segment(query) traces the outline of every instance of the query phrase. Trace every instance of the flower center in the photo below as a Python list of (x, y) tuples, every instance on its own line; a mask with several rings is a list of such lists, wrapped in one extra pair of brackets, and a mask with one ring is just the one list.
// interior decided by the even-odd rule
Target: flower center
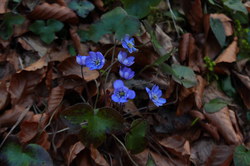
[(152, 97), (154, 100), (158, 100), (158, 96), (157, 95), (153, 95)]
[(125, 92), (123, 91), (119, 91), (119, 93), (118, 93), (120, 97), (121, 97), (125, 96)]
[(96, 66), (100, 65), (100, 61), (101, 60), (97, 59), (93, 61)]
[(129, 48), (132, 48), (133, 46), (133, 44), (129, 43), (127, 44)]

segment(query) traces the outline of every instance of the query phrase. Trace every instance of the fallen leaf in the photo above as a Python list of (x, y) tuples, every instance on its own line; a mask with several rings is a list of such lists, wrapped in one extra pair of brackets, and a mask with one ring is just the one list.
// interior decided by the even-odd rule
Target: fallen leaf
[(8, 104), (9, 102), (9, 97), (10, 97), (8, 92), (7, 90), (7, 86), (5, 81), (0, 81), (0, 100), (1, 98), (0, 103), (0, 110), (4, 109)]
[(189, 1), (181, 1), (183, 2), (182, 7), (184, 11), (185, 15), (186, 16), (193, 31), (197, 33), (202, 32), (203, 26), (203, 13), (202, 4), (200, 0), (195, 0), (191, 2)]
[(230, 36), (233, 35), (233, 31), (232, 20), (224, 14), (210, 14), (210, 17), (214, 19), (219, 19), (222, 23), (224, 28), (225, 34), (226, 36)]
[(211, 123), (212, 124), (217, 128), (219, 132), (223, 137), (228, 144), (238, 145), (241, 144), (243, 140), (242, 135), (242, 134), (237, 132), (233, 126), (228, 107), (223, 107), (219, 112), (211, 113), (213, 114), (205, 113), (204, 113), (206, 117)]
[(190, 155), (190, 146), (189, 141), (184, 138), (184, 137), (177, 135), (172, 135), (174, 136), (170, 136), (163, 139), (159, 141), (160, 144), (166, 148), (175, 155), (179, 157), (189, 157)]
[(218, 146), (214, 146), (212, 151), (211, 152), (205, 165), (208, 166), (227, 166), (231, 165), (232, 160), (233, 158), (234, 146), (220, 145), (216, 145)]
[(249, 14), (250, 12), (250, 1), (248, 1), (244, 3), (244, 5), (248, 11)]
[(8, 7), (7, 9), (8, 3), (10, 1), (6, 0), (0, 0), (0, 14), (3, 14), (8, 12)]
[(236, 88), (236, 89), (241, 97), (241, 98), (243, 101), (245, 105), (249, 110), (250, 108), (250, 76), (245, 75), (238, 73), (240, 72), (234, 71), (233, 72), (232, 71), (233, 75), (234, 84)]
[(192, 144), (191, 149), (190, 161), (196, 166), (200, 166), (205, 164), (210, 155), (212, 150), (215, 145), (214, 141), (210, 139), (200, 139)]
[(67, 7), (58, 5), (59, 4), (52, 3), (54, 4), (43, 3), (41, 4), (36, 6), (32, 12), (28, 15), (29, 18), (37, 20), (42, 19), (46, 19), (44, 20), (51, 19), (55, 19), (57, 20), (74, 24), (78, 22), (78, 18), (76, 14), (72, 10)]
[(69, 153), (67, 155), (67, 159), (66, 157), (67, 161), (67, 165), (69, 166), (71, 163), (84, 148), (85, 150), (85, 146), (80, 142), (75, 143), (74, 145), (70, 146)]
[(54, 113), (52, 112), (55, 112), (57, 108), (62, 101), (64, 97), (65, 90), (63, 86), (58, 86), (54, 88), (52, 88), (52, 89), (49, 96), (48, 101), (48, 108), (47, 113), (51, 115)]
[(161, 47), (161, 48), (158, 49), (161, 56), (162, 56), (168, 53), (173, 49), (172, 40), (160, 27), (159, 25), (156, 25), (155, 34), (158, 41)]
[(20, 131), (17, 136), (18, 136), (20, 142), (23, 143), (28, 143), (28, 141), (29, 141), (35, 137), (38, 131), (38, 126), (40, 125), (36, 122), (25, 121), (21, 123), (20, 127)]
[(235, 39), (221, 54), (216, 58), (215, 62), (218, 63), (224, 62), (229, 63), (235, 62), (237, 58), (238, 57), (236, 57), (239, 51), (239, 49), (237, 45), (237, 38), (235, 38)]
[(102, 155), (97, 149), (92, 146), (90, 148), (90, 154), (95, 163), (101, 166), (109, 166), (109, 165)]
[[(76, 63), (76, 61), (75, 57), (69, 57), (61, 63), (59, 64), (58, 69), (62, 72), (63, 76), (67, 76), (74, 75), (79, 77), (82, 78), (81, 71), (81, 67), (80, 65)], [(82, 70), (84, 78), (87, 81), (91, 81), (97, 79), (99, 75), (99, 72), (95, 70), (89, 70), (87, 67), (83, 67)]]

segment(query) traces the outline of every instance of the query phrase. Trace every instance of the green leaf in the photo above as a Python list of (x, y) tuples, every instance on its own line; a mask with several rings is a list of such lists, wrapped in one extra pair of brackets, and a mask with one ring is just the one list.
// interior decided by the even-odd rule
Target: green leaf
[(46, 44), (50, 44), (55, 38), (55, 32), (56, 32), (60, 31), (63, 27), (63, 23), (59, 22), (61, 21), (53, 20), (47, 20), (47, 22), (46, 22), (42, 20), (36, 20), (29, 28), (29, 30), (36, 34), (40, 36), (41, 40), (45, 42)]
[(223, 2), (225, 6), (226, 6), (231, 9), (237, 11), (244, 13), (246, 16), (248, 12), (247, 10), (241, 1), (242, 0), (227, 0)]
[(76, 124), (80, 124), (87, 121), (87, 125), (83, 126), (80, 132), (80, 138), (82, 142), (86, 145), (88, 145), (92, 144), (96, 147), (100, 145), (105, 141), (107, 132), (108, 133), (112, 133), (123, 128), (123, 119), (121, 115), (115, 110), (111, 108), (102, 108), (93, 110), (92, 107), (86, 104), (77, 104), (75, 105), (70, 107), (63, 111), (62, 115), (63, 115), (65, 119), (69, 120), (71, 123)]
[(194, 72), (191, 68), (184, 66), (182, 66), (177, 64), (173, 64), (172, 67), (172, 75), (174, 80), (179, 83), (183, 85), (184, 87), (189, 88), (190, 88), (196, 85), (197, 84), (197, 80)]
[(228, 76), (224, 78), (220, 77), (221, 78), (219, 82), (219, 84), (221, 88), (228, 96), (233, 97), (235, 96), (236, 92), (236, 91), (232, 84), (230, 76)]
[(147, 166), (156, 166), (156, 164), (150, 153), (149, 152), (148, 159), (146, 165)]
[(145, 0), (147, 1), (143, 0), (122, 0), (123, 5), (124, 3), (125, 10), (129, 13), (127, 14), (132, 15), (138, 17), (139, 19), (144, 17), (148, 15), (150, 11), (151, 8), (157, 5), (158, 5), (161, 0)]
[(226, 37), (224, 29), (222, 22), (218, 19), (216, 19), (210, 18), (210, 26), (215, 36), (221, 47), (224, 47), (226, 39)]
[(90, 40), (96, 42), (105, 34), (115, 33), (116, 38), (119, 40), (125, 36), (126, 34), (133, 35), (138, 32), (140, 27), (140, 23), (139, 20), (134, 17), (127, 14), (125, 10), (120, 7), (118, 7), (104, 14), (99, 21), (95, 23), (90, 26), (89, 30), (79, 30), (78, 33), (81, 38), (81, 41), (85, 41)]
[(210, 100), (208, 104), (207, 102), (204, 106), (205, 111), (209, 113), (212, 113), (220, 111), (220, 110), (226, 106), (227, 106), (228, 102), (225, 101), (219, 98), (215, 98), (215, 99)]
[(94, 5), (91, 2), (87, 1), (81, 1), (79, 2), (73, 1), (69, 3), (69, 8), (70, 8), (75, 11), (76, 11), (79, 16), (83, 18), (87, 17), (88, 13), (94, 9)]
[(137, 119), (138, 120), (134, 120), (131, 125), (131, 129), (129, 133), (126, 134), (125, 141), (126, 148), (132, 152), (130, 153), (134, 153), (134, 154), (142, 152), (145, 148), (147, 144), (145, 136), (146, 136), (147, 131), (149, 127), (147, 122), (143, 120)]
[(23, 15), (11, 13), (8, 13), (4, 15), (2, 24), (0, 30), (0, 36), (3, 40), (7, 40), (12, 36), (13, 32), (13, 27), (14, 25), (18, 25), (23, 24), (24, 20), (25, 22), (25, 17), (21, 16)]
[(38, 166), (53, 166), (53, 163), (51, 158), (47, 151), (40, 146), (36, 144), (31, 144), (27, 145), (23, 150), (22, 148), (19, 144), (10, 142), (12, 143), (10, 143), (6, 144), (3, 148), (0, 153), (0, 163), (4, 162), (9, 166), (29, 166), (33, 165)]
[(236, 147), (234, 153), (234, 162), (235, 166), (250, 166), (250, 150), (246, 149), (243, 145), (240, 145)]

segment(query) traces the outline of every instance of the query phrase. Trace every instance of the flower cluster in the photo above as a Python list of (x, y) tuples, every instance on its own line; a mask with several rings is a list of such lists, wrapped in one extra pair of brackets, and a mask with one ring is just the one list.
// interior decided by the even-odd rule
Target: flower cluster
[(89, 56), (82, 56), (80, 55), (76, 56), (76, 61), (79, 65), (88, 67), (91, 70), (95, 70), (100, 69), (104, 66), (105, 62), (105, 59), (101, 52), (96, 52), (90, 51), (89, 54)]
[[(76, 56), (76, 61), (79, 65), (88, 67), (91, 70), (96, 70), (100, 69), (104, 66), (105, 62), (105, 58), (101, 52), (96, 52), (90, 51), (88, 56), (82, 56), (80, 55)], [(132, 90), (125, 86), (122, 80), (118, 79), (113, 83), (114, 89), (114, 91), (111, 97), (111, 99), (115, 102), (120, 103), (124, 103), (131, 99), (134, 99), (136, 95), (134, 90)], [(127, 68), (134, 64), (135, 57), (133, 56), (128, 57), (127, 52), (121, 50), (118, 54), (118, 60), (122, 65), (119, 71), (119, 75), (123, 78), (127, 80), (131, 79), (135, 76), (135, 72), (130, 68)], [(159, 87), (160, 86), (154, 85), (150, 91), (150, 89), (146, 87), (146, 90), (148, 94), (150, 99), (157, 107), (161, 106), (166, 103), (166, 99), (162, 98), (161, 99), (162, 93), (162, 92)], [(129, 37), (127, 34), (122, 40), (122, 46), (130, 53), (137, 51), (137, 50), (134, 46), (134, 39)]]

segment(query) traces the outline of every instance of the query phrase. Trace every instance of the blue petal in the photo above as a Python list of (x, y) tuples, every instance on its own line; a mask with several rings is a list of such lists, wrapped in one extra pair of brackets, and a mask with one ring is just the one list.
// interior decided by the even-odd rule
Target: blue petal
[(76, 61), (79, 65), (83, 65), (81, 59), (82, 59), (80, 55), (76, 56)]
[(114, 88), (116, 89), (124, 87), (124, 84), (122, 80), (116, 80), (113, 84)]
[(127, 42), (123, 41), (122, 44), (123, 48), (128, 49)]
[(128, 98), (130, 99), (134, 99), (136, 95), (135, 93), (136, 92), (132, 90), (128, 90)]
[(128, 101), (126, 98), (121, 98), (119, 101), (120, 103), (124, 103)]
[(119, 99), (114, 93), (111, 97), (114, 102), (119, 102)]
[(89, 56), (94, 57), (96, 57), (96, 53), (92, 51), (89, 51)]
[(158, 102), (164, 104), (166, 103), (166, 99), (164, 98), (160, 98), (159, 97)]
[(147, 94), (148, 93), (150, 93), (150, 89), (146, 87)]
[(134, 38), (131, 38), (129, 41), (130, 43), (134, 45)]

